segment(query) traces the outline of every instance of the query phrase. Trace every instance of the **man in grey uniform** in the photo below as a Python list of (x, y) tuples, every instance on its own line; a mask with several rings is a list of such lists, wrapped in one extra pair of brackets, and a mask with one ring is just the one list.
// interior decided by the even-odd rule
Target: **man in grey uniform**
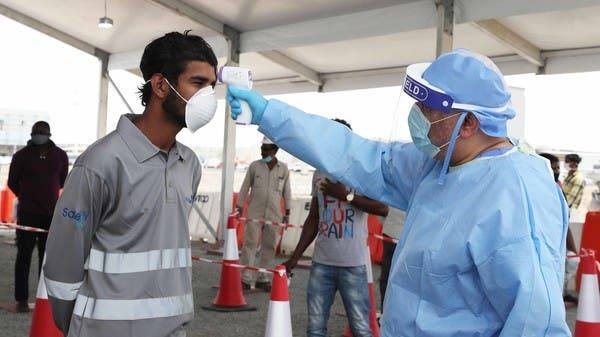
[(62, 195), (55, 209), (47, 246), (47, 259), (44, 267), (45, 279), (54, 320), (65, 336), (108, 337), (142, 337), (186, 336), (184, 325), (193, 318), (193, 303), (191, 281), (191, 253), (187, 221), (201, 176), (201, 167), (195, 154), (190, 149), (175, 141), (175, 137), (184, 126), (194, 132), (210, 121), (216, 110), (215, 86), (217, 60), (211, 48), (201, 37), (173, 32), (151, 42), (145, 49), (140, 66), (145, 82), (140, 88), (140, 97), (145, 109), (143, 115), (125, 115), (120, 118), (117, 129), (88, 148), (77, 160), (68, 178)]
[[(251, 188), (251, 196), (247, 215), (249, 219), (254, 220), (264, 219), (270, 221), (288, 223), (289, 219), (291, 192), (289, 177), (289, 171), (287, 165), (277, 159), (276, 154), (279, 148), (272, 141), (265, 137), (261, 145), (261, 155), (262, 159), (252, 162), (249, 167), (240, 190), (237, 206), (239, 215), (249, 192)], [(270, 264), (274, 258), (276, 246), (282, 230), (279, 226), (267, 225), (254, 221), (248, 221), (245, 225), (245, 234), (240, 263), (254, 265), (256, 250), (260, 240), (261, 248), (259, 266), (264, 268), (272, 267)], [(268, 275), (261, 272), (256, 281), (255, 287), (269, 292), (271, 288)], [(244, 289), (250, 289), (253, 282), (254, 273), (246, 269), (242, 275), (242, 285)], [(283, 196), (286, 210), (282, 217), (281, 202)]]

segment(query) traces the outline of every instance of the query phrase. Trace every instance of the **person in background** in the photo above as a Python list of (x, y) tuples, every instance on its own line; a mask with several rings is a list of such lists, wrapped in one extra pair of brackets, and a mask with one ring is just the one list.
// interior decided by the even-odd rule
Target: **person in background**
[(581, 163), (582, 159), (578, 154), (567, 154), (565, 157), (565, 166), (568, 171), (567, 176), (563, 179), (562, 188), (566, 198), (569, 209), (572, 210), (577, 209), (580, 205), (582, 199), (585, 183), (585, 179), (582, 173), (578, 169), (578, 165)]
[[(250, 189), (250, 201), (247, 216), (250, 220), (245, 225), (244, 243), (242, 249), (240, 263), (254, 265), (257, 247), (260, 241), (260, 256), (259, 267), (270, 267), (275, 254), (276, 247), (281, 235), (281, 228), (273, 225), (264, 225), (255, 220), (263, 219), (270, 221), (288, 223), (291, 203), (291, 191), (288, 166), (275, 157), (279, 148), (272, 141), (265, 137), (261, 145), (261, 159), (251, 163), (248, 169), (239, 193), (237, 204), (238, 214), (242, 214), (243, 207)], [(271, 288), (269, 275), (260, 272), (254, 287), (269, 292)], [(245, 269), (242, 274), (242, 287), (247, 290), (251, 289), (256, 273)], [(285, 214), (281, 215), (281, 201), (283, 197), (285, 205)]]
[[(563, 291), (563, 299), (564, 301), (573, 305), (577, 305), (578, 301), (578, 297), (568, 291), (567, 286), (569, 280), (573, 275), (576, 271), (578, 263), (574, 260), (567, 258), (565, 265), (565, 285)], [(549, 160), (551, 169), (552, 169), (555, 181), (558, 185), (562, 187), (559, 180), (560, 172), (560, 165), (559, 158), (551, 154), (547, 153), (542, 153), (539, 155)], [(567, 231), (566, 243), (567, 255), (573, 254), (577, 254), (578, 251), (576, 247), (575, 240), (569, 227)]]
[[(383, 216), (388, 214), (388, 206), (382, 203), (358, 194), (341, 183), (334, 181), (321, 171), (317, 170), (313, 176), (313, 186), (310, 210), (303, 227), (300, 239), (291, 257), (284, 264), (288, 273), (290, 273), (308, 246), (316, 239), (307, 291), (308, 326), (307, 327), (307, 337), (325, 337), (327, 333), (327, 323), (336, 292), (339, 291), (347, 314), (352, 335), (356, 337), (372, 337), (369, 325), (369, 299), (367, 271), (365, 266), (367, 250), (366, 244), (368, 233), (368, 213)], [(335, 119), (335, 121), (351, 129), (345, 120)]]
[[(44, 121), (38, 121), (32, 126), (31, 138), (25, 147), (14, 154), (12, 160), (9, 172), (8, 185), (18, 199), (18, 203), (16, 215), (18, 224), (33, 227), (49, 230), (53, 212), (59, 196), (59, 191), (63, 188), (68, 171), (68, 157), (65, 151), (58, 147), (51, 139), (50, 125)], [(25, 231), (16, 229), (17, 254), (14, 275), (16, 308), (16, 312), (28, 312), (29, 282), (29, 274), (33, 250), (37, 245), (38, 255), (38, 277), (41, 270), (46, 247), (47, 233)]]
[[(389, 207), (389, 212), (383, 224), (383, 236), (387, 238), (398, 240), (403, 229), (406, 213), (400, 209)], [(381, 306), (383, 310), (383, 306), (393, 255), (397, 245), (396, 243), (384, 240), (383, 243), (383, 254), (381, 264), (381, 271), (379, 283), (381, 299)]]

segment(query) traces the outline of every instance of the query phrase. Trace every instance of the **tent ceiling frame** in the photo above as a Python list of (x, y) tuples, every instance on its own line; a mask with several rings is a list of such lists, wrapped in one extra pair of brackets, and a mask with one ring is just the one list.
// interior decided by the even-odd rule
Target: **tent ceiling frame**
[[(186, 17), (210, 29), (219, 34), (226, 36), (226, 31), (224, 30), (225, 24), (213, 18), (200, 10), (196, 9), (180, 0), (151, 0), (156, 3), (178, 14)], [(322, 82), (319, 77), (319, 73), (303, 64), (284, 54), (275, 50), (262, 50), (259, 54), (276, 64), (285, 68), (295, 73), (309, 81), (320, 86)], [(229, 31), (235, 30), (237, 34), (241, 37), (240, 32), (231, 27)], [(238, 45), (236, 52), (241, 53), (240, 48)]]
[(494, 38), (512, 49), (525, 60), (539, 67), (544, 67), (545, 63), (542, 57), (542, 52), (539, 48), (529, 41), (513, 31), (495, 19), (488, 19), (474, 22), (473, 25)]

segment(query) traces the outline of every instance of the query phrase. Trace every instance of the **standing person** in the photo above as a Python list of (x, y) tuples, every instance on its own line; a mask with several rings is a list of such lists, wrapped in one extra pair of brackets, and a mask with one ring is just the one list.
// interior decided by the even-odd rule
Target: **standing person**
[(565, 166), (568, 171), (567, 176), (563, 181), (562, 187), (566, 198), (569, 209), (572, 211), (579, 207), (582, 199), (585, 183), (585, 179), (582, 173), (578, 170), (578, 166), (581, 162), (582, 158), (577, 154), (567, 154), (565, 157)]
[[(307, 292), (308, 323), (307, 330), (307, 337), (323, 337), (327, 335), (327, 323), (336, 292), (339, 291), (348, 317), (352, 335), (358, 337), (372, 336), (369, 324), (369, 316), (370, 302), (368, 288), (367, 270), (365, 266), (368, 229), (367, 223), (368, 213), (385, 216), (388, 209), (386, 205), (355, 193), (340, 182), (332, 182), (323, 172), (316, 170), (313, 176), (312, 198), (309, 214), (305, 220), (300, 239), (291, 257), (284, 264), (288, 273), (293, 269), (308, 246), (316, 239)], [(337, 122), (344, 125), (350, 129), (350, 125), (344, 120), (336, 119)]]
[(526, 144), (507, 138), (507, 121), (517, 114), (510, 102), (511, 94), (500, 71), (489, 58), (462, 48), (442, 55), (433, 62), (409, 65), (402, 90), (415, 101), (407, 119), (413, 143), (386, 143), (364, 139), (339, 124), (318, 116), (311, 115), (277, 100), (267, 100), (256, 92), (229, 86), (227, 98), (232, 107), (232, 117), (237, 118), (241, 111), (239, 100), (247, 101), (252, 111), (252, 123), (259, 125), (259, 130), (288, 152), (360, 193), (407, 212), (404, 230), (394, 255), (381, 322), (383, 337), (411, 336), (445, 337), (500, 336), (532, 336), (563, 337), (570, 336), (561, 295), (564, 276), (565, 237), (567, 230), (567, 208), (562, 193), (553, 180), (547, 163)]
[[(570, 292), (568, 290), (568, 282), (574, 275), (577, 269), (578, 264), (577, 260), (566, 258), (565, 275), (565, 279), (563, 291), (563, 300), (566, 302), (576, 306), (578, 303), (578, 297)], [(562, 186), (559, 180), (560, 172), (560, 163), (558, 157), (548, 153), (542, 153), (539, 155), (549, 160), (552, 171), (553, 171), (554, 179), (558, 186)], [(577, 250), (574, 238), (569, 226), (567, 233), (566, 244), (567, 255), (572, 254), (577, 254), (578, 250)]]
[[(405, 212), (397, 208), (389, 207), (389, 211), (383, 224), (383, 236), (387, 238), (398, 240), (403, 228), (406, 216)], [(393, 255), (397, 245), (396, 243), (383, 240), (383, 254), (381, 264), (380, 282), (379, 283), (381, 299), (381, 307), (383, 307), (387, 286), (389, 274), (390, 273)]]
[(186, 336), (185, 326), (193, 317), (192, 268), (188, 221), (201, 176), (201, 166), (194, 151), (176, 141), (176, 135), (185, 127), (194, 132), (209, 122), (214, 115), (217, 105), (215, 94), (217, 59), (212, 49), (203, 38), (187, 33), (171, 32), (146, 45), (139, 68), (146, 82), (140, 87), (141, 102), (145, 108), (142, 115), (122, 115), (118, 123), (117, 129), (90, 146), (75, 162), (55, 211), (48, 241), (47, 261), (43, 270), (54, 320), (66, 337), (103, 337), (116, 336), (145, 337)]
[[(18, 203), (16, 215), (18, 224), (48, 230), (51, 224), (52, 216), (59, 194), (60, 189), (63, 188), (68, 171), (68, 155), (51, 140), (50, 125), (44, 121), (38, 121), (32, 126), (31, 137), (26, 147), (20, 150), (13, 155), (9, 171), (8, 185), (18, 199)], [(16, 312), (28, 312), (29, 280), (29, 273), (33, 251), (37, 244), (38, 256), (38, 277), (41, 269), (45, 251), (47, 237), (46, 233), (31, 232), (16, 229), (17, 254), (14, 275), (16, 308)]]
[[(264, 225), (254, 220), (264, 219), (269, 221), (289, 223), (291, 192), (288, 168), (286, 164), (278, 160), (276, 155), (279, 148), (272, 141), (265, 137), (261, 145), (261, 155), (262, 159), (252, 162), (249, 167), (239, 193), (237, 204), (238, 214), (242, 215), (242, 208), (250, 190), (250, 201), (247, 216), (250, 220), (245, 223), (244, 243), (242, 249), (240, 263), (254, 265), (257, 247), (260, 241), (260, 258), (258, 266), (266, 268), (270, 267), (275, 254), (276, 247), (281, 235), (282, 228), (271, 225)], [(255, 287), (269, 292), (271, 287), (269, 276), (261, 272), (256, 280)], [(255, 272), (244, 270), (242, 274), (242, 287), (247, 290), (251, 288), (254, 282)], [(281, 214), (281, 201), (282, 197), (285, 204), (285, 215)]]

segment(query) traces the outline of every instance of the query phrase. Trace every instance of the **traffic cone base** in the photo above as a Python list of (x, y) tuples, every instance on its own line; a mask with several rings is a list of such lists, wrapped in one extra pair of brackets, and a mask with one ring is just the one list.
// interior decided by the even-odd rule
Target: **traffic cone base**
[(235, 217), (230, 215), (228, 219), (227, 230), (225, 234), (225, 240), (223, 256), (223, 260), (224, 264), (221, 265), (221, 272), (219, 288), (212, 305), (201, 307), (205, 310), (222, 312), (256, 311), (255, 307), (248, 306), (244, 297), (242, 290), (240, 269), (233, 267), (228, 264), (239, 264), (239, 257), (237, 245), (237, 240), (235, 224)]
[(289, 302), (271, 301), (269, 305), (267, 323), (265, 337), (292, 337), (291, 316)]

